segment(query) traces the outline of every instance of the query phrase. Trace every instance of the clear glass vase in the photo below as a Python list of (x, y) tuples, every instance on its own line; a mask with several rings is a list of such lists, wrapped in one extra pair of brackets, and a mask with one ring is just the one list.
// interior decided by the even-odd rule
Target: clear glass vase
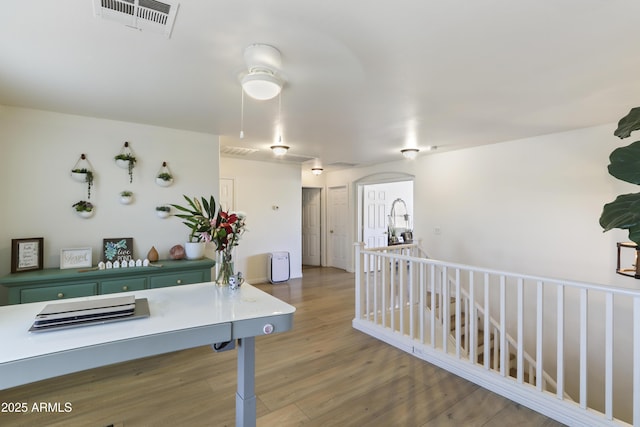
[(216, 283), (221, 286), (227, 286), (229, 283), (229, 278), (234, 275), (234, 269), (233, 260), (231, 252), (221, 251), (218, 255), (217, 260), (218, 258), (219, 266), (218, 271), (216, 279)]

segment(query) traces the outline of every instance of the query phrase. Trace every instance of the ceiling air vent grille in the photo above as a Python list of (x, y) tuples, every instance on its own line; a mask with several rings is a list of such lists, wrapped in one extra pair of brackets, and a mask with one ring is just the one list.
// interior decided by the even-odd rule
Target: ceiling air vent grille
[(104, 19), (115, 21), (136, 29), (158, 33), (165, 35), (168, 38), (171, 34), (179, 4), (172, 1), (142, 0), (93, 0), (94, 10), (94, 14)]

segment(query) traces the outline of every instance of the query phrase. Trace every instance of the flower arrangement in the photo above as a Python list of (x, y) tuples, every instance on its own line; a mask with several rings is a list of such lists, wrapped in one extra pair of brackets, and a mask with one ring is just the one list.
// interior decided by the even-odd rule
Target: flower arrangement
[(239, 240), (246, 230), (246, 215), (240, 212), (232, 213), (221, 209), (216, 213), (216, 204), (212, 195), (208, 200), (203, 197), (199, 201), (196, 197), (192, 199), (183, 195), (189, 206), (170, 205), (182, 213), (174, 215), (186, 221), (182, 222), (191, 229), (190, 241), (214, 242), (220, 256), (217, 283), (228, 283), (228, 278), (234, 274), (233, 268), (232, 255), (233, 248), (239, 245)]

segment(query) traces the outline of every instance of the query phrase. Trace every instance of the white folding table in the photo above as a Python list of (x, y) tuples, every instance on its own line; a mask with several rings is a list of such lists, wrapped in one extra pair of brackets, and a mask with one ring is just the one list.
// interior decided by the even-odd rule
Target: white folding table
[[(231, 290), (211, 282), (123, 293), (118, 295), (134, 294), (136, 299), (144, 298), (148, 300), (150, 316), (146, 318), (60, 330), (34, 333), (28, 331), (37, 315), (50, 301), (0, 307), (0, 390), (70, 373), (144, 357), (212, 344), (237, 340), (238, 362), (238, 379), (236, 399), (236, 426), (256, 426), (255, 367), (255, 337), (291, 330), (293, 323), (294, 307), (248, 284), (244, 284), (237, 290)], [(103, 295), (77, 299), (90, 299), (109, 297)]]

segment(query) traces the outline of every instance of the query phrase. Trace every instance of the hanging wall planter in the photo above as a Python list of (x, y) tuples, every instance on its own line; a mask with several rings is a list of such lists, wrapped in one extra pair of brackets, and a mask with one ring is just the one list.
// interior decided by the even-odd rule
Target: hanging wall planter
[(129, 178), (129, 182), (132, 183), (132, 176), (133, 169), (137, 160), (129, 146), (129, 142), (125, 142), (122, 149), (120, 153), (114, 157), (117, 166), (124, 169), (128, 169)]
[(82, 200), (72, 205), (77, 215), (83, 218), (89, 218), (93, 216), (95, 211), (93, 204), (87, 201)]
[(80, 159), (76, 163), (71, 171), (71, 177), (74, 181), (79, 182), (87, 183), (87, 198), (90, 199), (92, 186), (94, 181), (94, 174), (93, 169), (87, 158), (85, 154), (81, 154)]
[(163, 219), (169, 217), (170, 215), (170, 207), (168, 206), (158, 206), (154, 209), (156, 210), (156, 214), (158, 217)]
[(133, 201), (133, 193), (130, 191), (122, 191), (120, 194), (120, 203), (126, 205), (131, 204)]
[(163, 162), (161, 167), (156, 176), (156, 184), (162, 187), (167, 187), (173, 184), (173, 177), (168, 167), (167, 162)]

